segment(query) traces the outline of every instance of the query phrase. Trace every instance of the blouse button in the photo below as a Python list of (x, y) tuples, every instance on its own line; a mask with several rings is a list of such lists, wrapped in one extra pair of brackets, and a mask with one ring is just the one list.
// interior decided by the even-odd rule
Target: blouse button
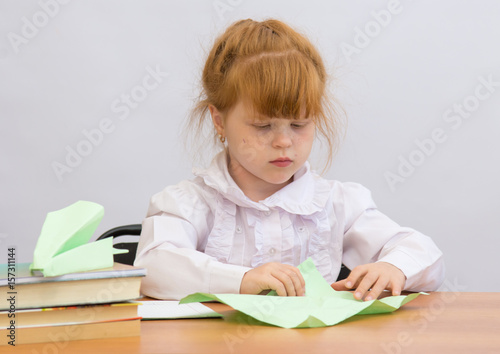
[(242, 231), (241, 227), (240, 226), (236, 226), (236, 231), (235, 229), (236, 233), (241, 233)]
[(299, 233), (300, 231), (301, 233), (305, 231), (305, 227), (299, 227), (298, 229)]
[(270, 216), (271, 215), (271, 211), (265, 211), (264, 214), (266, 216)]
[(269, 251), (270, 256), (271, 255), (274, 255), (276, 251), (275, 248), (271, 248)]

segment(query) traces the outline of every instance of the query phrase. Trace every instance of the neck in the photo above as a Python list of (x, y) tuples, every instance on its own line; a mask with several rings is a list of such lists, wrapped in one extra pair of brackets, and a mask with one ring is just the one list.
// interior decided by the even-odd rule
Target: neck
[(259, 186), (259, 182), (250, 188), (245, 188), (237, 182), (235, 181), (246, 196), (254, 202), (258, 202), (264, 200), (280, 190), (287, 185), (292, 182), (293, 178), (289, 179), (291, 180), (279, 185), (274, 185), (271, 187), (267, 185), (263, 186)]

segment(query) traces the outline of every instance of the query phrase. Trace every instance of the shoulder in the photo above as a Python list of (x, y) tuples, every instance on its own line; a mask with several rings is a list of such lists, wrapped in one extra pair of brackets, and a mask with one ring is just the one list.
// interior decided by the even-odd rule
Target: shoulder
[(333, 193), (342, 198), (346, 200), (362, 200), (371, 199), (371, 191), (367, 188), (359, 183), (353, 182), (341, 182), (336, 180), (332, 180), (328, 182), (330, 182), (332, 189)]
[(335, 209), (343, 210), (346, 215), (360, 213), (365, 210), (376, 208), (376, 206), (372, 198), (372, 194), (370, 190), (361, 184), (354, 182), (343, 182), (336, 180), (324, 180), (329, 184), (331, 202)]
[(326, 178), (320, 175), (314, 170), (310, 170), (305, 173), (306, 177), (308, 175), (311, 180), (317, 191), (322, 193), (327, 192), (336, 199), (340, 198), (341, 199), (371, 199), (371, 193), (369, 189), (359, 183), (353, 182), (343, 182), (338, 180)]
[(161, 213), (165, 213), (181, 215), (187, 217), (194, 212), (207, 212), (210, 208), (210, 201), (214, 199), (213, 190), (206, 186), (201, 178), (197, 177), (192, 180), (184, 180), (174, 185), (168, 186), (161, 191), (155, 194), (151, 197), (147, 217)]

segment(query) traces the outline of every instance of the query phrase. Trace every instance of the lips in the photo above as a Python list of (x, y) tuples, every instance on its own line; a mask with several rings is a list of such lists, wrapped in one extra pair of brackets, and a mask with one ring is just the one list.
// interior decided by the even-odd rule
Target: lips
[(286, 167), (292, 164), (293, 161), (290, 158), (286, 157), (282, 157), (271, 161), (270, 162), (270, 163), (278, 167)]

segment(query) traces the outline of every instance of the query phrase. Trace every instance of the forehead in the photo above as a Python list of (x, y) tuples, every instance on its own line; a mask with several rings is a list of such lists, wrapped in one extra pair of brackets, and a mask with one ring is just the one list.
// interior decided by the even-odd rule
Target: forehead
[(267, 114), (264, 112), (260, 112), (254, 104), (248, 99), (243, 99), (239, 98), (233, 106), (228, 112), (228, 116), (229, 115), (246, 119), (260, 121), (268, 120), (276, 118), (280, 118), (292, 120), (303, 119), (309, 118), (306, 114), (306, 109), (304, 105), (300, 108), (300, 114), (296, 116), (285, 116), (279, 115), (276, 116)]

